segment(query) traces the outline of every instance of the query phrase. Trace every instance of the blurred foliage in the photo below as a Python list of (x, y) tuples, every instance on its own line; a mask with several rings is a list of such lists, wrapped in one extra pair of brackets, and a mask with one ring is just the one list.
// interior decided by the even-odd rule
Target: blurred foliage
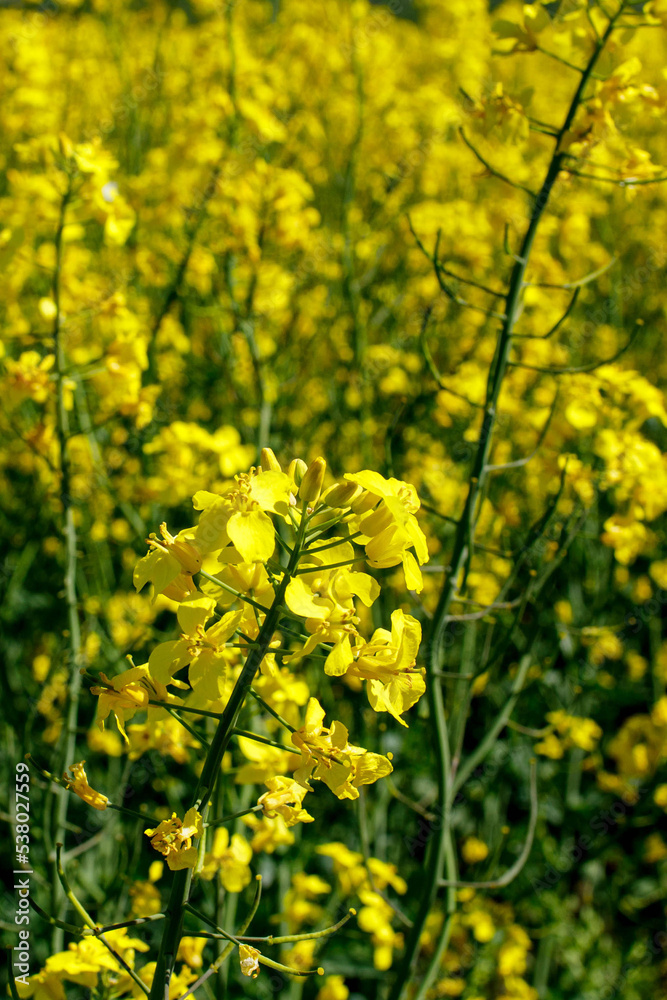
[[(95, 726), (95, 699), (77, 668), (114, 677), (181, 633), (172, 599), (135, 591), (132, 572), (162, 520), (175, 532), (191, 524), (194, 492), (220, 493), (270, 446), (282, 464), (327, 456), (328, 484), (366, 468), (416, 486), (430, 556), (421, 593), (407, 589), (401, 567), (374, 568), (383, 590), (372, 608), (356, 608), (365, 631), (387, 626), (398, 608), (430, 629), (470, 486), (510, 276), (567, 111), (597, 39), (618, 18), (569, 129), (557, 140), (563, 161), (533, 243), (495, 421), (487, 476), (443, 636), (443, 684), (454, 769), (474, 763), (453, 804), (451, 827), (463, 881), (493, 881), (519, 859), (531, 825), (530, 759), (539, 757), (537, 826), (528, 859), (510, 885), (456, 891), (457, 912), (428, 997), (510, 1000), (666, 997), (667, 751), (667, 636), (662, 625), (667, 589), (667, 441), (665, 328), (666, 195), (667, 5), (576, 0), (527, 5), (466, 0), (417, 0), (408, 7), (342, 0), (186, 0), (182, 3), (56, 0), (45, 4), (0, 4), (0, 210), (0, 492), (3, 760), (9, 775), (26, 752), (54, 776), (84, 758), (92, 787), (153, 819), (182, 814), (199, 767), (192, 737), (175, 723), (157, 736), (141, 721), (129, 749), (113, 726)], [(354, 905), (359, 915), (332, 937), (280, 948), (280, 960), (300, 969), (323, 964), (327, 979), (297, 980), (264, 968), (258, 980), (242, 979), (236, 959), (197, 995), (369, 1000), (387, 996), (427, 885), (424, 866), (441, 829), (433, 702), (423, 698), (407, 717), (409, 728), (374, 712), (354, 678), (325, 676), (316, 657), (301, 660), (271, 705), (300, 720), (310, 693), (365, 747), (393, 756), (394, 772), (345, 805), (320, 790), (306, 802), (315, 822), (280, 831), (252, 813), (230, 825), (225, 862), (263, 875), (264, 891), (252, 933), (287, 935), (329, 925)], [(94, 810), (31, 772), (32, 896), (45, 911), (73, 920), (53, 871), (55, 840), (63, 836), (68, 878), (95, 921), (106, 924), (156, 912), (167, 902), (168, 881), (143, 833), (148, 821)], [(27, 988), (38, 1000), (139, 995), (130, 979), (101, 969), (101, 943), (52, 927), (32, 914), (32, 973), (71, 944), (71, 957)], [(250, 808), (279, 764), (236, 742), (225, 757), (219, 816)], [(200, 906), (230, 929), (242, 922), (254, 893), (243, 875), (241, 893), (219, 880), (202, 884)], [(153, 958), (161, 932), (158, 922), (118, 932), (118, 950), (139, 969)], [(170, 997), (177, 1000), (219, 952), (182, 944)], [(436, 950), (446, 906), (441, 892), (422, 929), (413, 998)], [(473, 757), (509, 703), (513, 713), (478, 764)], [(14, 902), (7, 896), (2, 913), (3, 938), (14, 946)], [(262, 714), (248, 705), (246, 729)]]

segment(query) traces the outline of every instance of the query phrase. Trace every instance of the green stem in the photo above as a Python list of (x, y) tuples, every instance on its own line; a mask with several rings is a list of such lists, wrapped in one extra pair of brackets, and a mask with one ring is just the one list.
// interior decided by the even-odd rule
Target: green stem
[[(530, 220), (510, 276), (504, 312), (493, 361), (489, 373), (481, 434), (471, 471), (469, 488), (463, 511), (456, 528), (452, 556), (427, 638), (426, 660), (430, 711), (435, 730), (435, 745), (439, 800), (444, 808), (442, 829), (431, 840), (422, 883), (425, 887), (418, 913), (388, 999), (402, 1000), (412, 979), (418, 956), (423, 928), (437, 898), (438, 886), (448, 851), (449, 827), (449, 810), (455, 793), (484, 756), (506, 720), (496, 727), (491, 742), (488, 737), (459, 770), (455, 784), (451, 783), (449, 738), (441, 683), (435, 672), (443, 669), (446, 648), (445, 637), (449, 608), (456, 591), (461, 571), (469, 557), (474, 538), (476, 508), (483, 496), (492, 437), (496, 423), (498, 401), (508, 365), (514, 327), (518, 318), (525, 275), (538, 228), (556, 181), (564, 165), (565, 153), (559, 149), (573, 122), (596, 64), (613, 30), (615, 22), (623, 9), (623, 5), (610, 21), (605, 32), (596, 43), (556, 138), (556, 146), (542, 185), (533, 202)], [(521, 673), (520, 669), (507, 707), (513, 708), (519, 691), (515, 689)], [(454, 894), (451, 886), (446, 892)]]
[(207, 825), (214, 828), (225, 824), (243, 816), (262, 810), (262, 806), (254, 805), (225, 816)]
[(296, 731), (294, 727), (285, 720), (266, 702), (264, 698), (253, 689), (251, 689), (249, 693), (255, 698), (258, 703), (284, 727), (289, 731), (293, 733)]
[(243, 730), (235, 727), (233, 730), (233, 734), (250, 740), (255, 742), (282, 750), (292, 754), (297, 753), (296, 748), (288, 746), (249, 731)]
[(345, 542), (350, 542), (359, 537), (362, 533), (360, 530), (352, 534), (321, 545), (315, 548), (308, 548), (304, 554), (310, 556), (331, 548), (336, 547)]
[[(259, 632), (256, 646), (251, 649), (219, 721), (193, 797), (192, 807), (201, 813), (205, 823), (211, 795), (220, 773), (223, 757), (233, 733), (238, 716), (249, 692), (254, 678), (280, 620), (287, 586), (296, 569), (305, 529), (305, 507), (304, 503), (301, 522), (287, 568)], [(169, 900), (165, 913), (166, 919), (150, 994), (150, 1000), (169, 1000), (169, 985), (182, 933), (185, 909), (189, 901), (192, 873), (189, 868), (175, 873)]]
[[(55, 236), (55, 265), (52, 289), (55, 311), (53, 331), (56, 380), (57, 435), (59, 444), (61, 477), (60, 496), (63, 512), (66, 555), (64, 583), (68, 622), (70, 657), (70, 673), (68, 685), (68, 704), (61, 761), (64, 768), (73, 759), (75, 751), (81, 681), (80, 669), (81, 639), (76, 583), (77, 561), (77, 535), (70, 489), (70, 469), (68, 452), (69, 422), (65, 399), (64, 376), (66, 361), (62, 339), (61, 286), (63, 236), (67, 209), (72, 196), (72, 179), (70, 175), (61, 203), (57, 230)], [(65, 791), (57, 790), (57, 801), (54, 840), (62, 843), (65, 835), (69, 798)], [(62, 950), (64, 940), (63, 929), (55, 925), (51, 945), (54, 952)], [(53, 880), (53, 910), (56, 911), (57, 882)]]
[(177, 712), (174, 709), (170, 708), (166, 711), (189, 732), (198, 743), (206, 748), (209, 748), (208, 740), (199, 733), (192, 726), (179, 716)]
[(123, 958), (105, 938), (102, 929), (97, 927), (92, 918), (74, 894), (69, 884), (62, 862), (62, 844), (56, 844), (56, 871), (57, 877), (64, 891), (66, 897), (80, 916), (87, 927), (95, 931), (95, 935), (102, 943), (113, 957), (140, 989), (143, 993), (148, 994), (148, 990), (145, 984)]
[[(314, 573), (350, 566), (356, 563), (365, 561), (366, 556), (360, 556), (350, 560), (345, 560), (332, 564), (322, 565), (314, 564), (316, 565), (302, 567), (296, 571), (296, 575), (299, 575), (309, 573)], [(307, 555), (310, 553), (304, 553)]]
[(202, 570), (199, 570), (199, 576), (215, 584), (238, 599), (254, 607), (263, 613), (267, 614), (269, 609), (263, 605), (244, 595), (218, 578)]
[(532, 660), (532, 648), (521, 659), (512, 687), (511, 695), (498, 715), (482, 741), (473, 752), (461, 765), (453, 784), (453, 794), (455, 795), (479, 764), (483, 761), (494, 745), (498, 736), (507, 723), (523, 688), (528, 670)]

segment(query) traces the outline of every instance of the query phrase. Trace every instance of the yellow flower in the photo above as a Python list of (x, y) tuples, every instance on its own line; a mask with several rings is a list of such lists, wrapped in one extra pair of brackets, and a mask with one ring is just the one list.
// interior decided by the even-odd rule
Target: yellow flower
[[(371, 565), (378, 568), (390, 567), (402, 562), (408, 588), (420, 592), (424, 586), (418, 564), (428, 563), (429, 556), (426, 539), (414, 515), (421, 505), (413, 485), (392, 478), (387, 480), (376, 472), (368, 470), (356, 474), (346, 474), (345, 478), (367, 490), (370, 495), (376, 497), (379, 502), (376, 508), (360, 516), (353, 522), (362, 535), (360, 540), (365, 546), (367, 558)], [(415, 550), (417, 558), (410, 552), (411, 547)]]
[(250, 814), (242, 818), (242, 822), (255, 832), (249, 845), (254, 853), (272, 853), (280, 846), (291, 846), (295, 841), (294, 835), (288, 827), (282, 815), (277, 815), (273, 817), (262, 816), (261, 818), (255, 814)]
[(266, 562), (272, 555), (275, 545), (275, 529), (269, 513), (286, 514), (288, 507), (294, 504), (292, 479), (284, 473), (271, 470), (265, 472), (251, 469), (249, 473), (236, 476), (235, 483), (220, 494), (198, 491), (193, 498), (195, 509), (202, 511), (195, 535), (195, 544), (203, 551), (210, 551), (232, 544), (240, 555), (243, 562)]
[[(280, 774), (280, 772), (291, 769), (291, 764), (297, 759), (295, 750), (293, 753), (247, 739), (243, 737), (238, 737), (238, 744), (239, 748), (248, 762), (243, 764), (238, 769), (234, 781), (239, 784), (257, 784), (268, 783), (268, 779)], [(255, 688), (265, 697), (260, 687), (255, 681)]]
[(471, 928), (475, 940), (481, 943), (486, 943), (492, 940), (496, 931), (495, 925), (490, 914), (483, 910), (475, 909), (470, 912), (463, 915), (462, 922), (467, 926)]
[(265, 816), (269, 817), (282, 816), (288, 828), (299, 822), (312, 822), (313, 818), (302, 806), (303, 800), (308, 790), (293, 779), (278, 775), (266, 780), (265, 784), (269, 790), (259, 797), (258, 802)]
[(108, 797), (90, 787), (84, 768), (85, 761), (80, 761), (82, 762), (71, 765), (69, 769), (73, 775), (70, 778), (66, 773), (63, 776), (69, 790), (72, 791), (94, 808), (100, 811), (106, 809), (108, 801)]
[(402, 895), (407, 891), (407, 883), (402, 877), (398, 875), (396, 866), (382, 861), (370, 856), (367, 860), (367, 866), (373, 878), (373, 885), (379, 890), (383, 890), (387, 885), (391, 885), (395, 892)]
[(402, 934), (395, 932), (391, 925), (393, 910), (389, 905), (378, 893), (368, 890), (361, 890), (358, 895), (363, 905), (358, 914), (358, 923), (360, 928), (371, 935), (371, 939), (374, 946), (374, 967), (381, 971), (386, 971), (391, 967), (394, 948), (402, 948), (403, 940)]
[(43, 357), (36, 351), (28, 351), (21, 354), (17, 361), (7, 358), (5, 364), (7, 375), (3, 385), (4, 397), (7, 405), (12, 408), (28, 398), (38, 403), (44, 402), (48, 399), (50, 390), (55, 392), (55, 384), (50, 373), (55, 361), (55, 355), (47, 355)]
[[(347, 673), (367, 681), (367, 694), (370, 703), (375, 712), (387, 711), (403, 725), (408, 726), (399, 716), (413, 706), (425, 691), (425, 684), (422, 672), (416, 669), (415, 665), (421, 639), (421, 626), (417, 620), (397, 609), (391, 614), (392, 628), (391, 633), (384, 629), (377, 629), (369, 642), (353, 651), (356, 658)], [(328, 673), (334, 673), (327, 662), (324, 669)]]
[(241, 892), (251, 881), (251, 873), (249, 864), (252, 859), (252, 849), (247, 840), (239, 834), (233, 834), (230, 841), (229, 830), (225, 827), (218, 827), (215, 832), (212, 850), (206, 853), (203, 866), (200, 874), (203, 879), (211, 880), (218, 871), (220, 880), (224, 888), (230, 892)]
[[(635, 651), (627, 651), (625, 658), (627, 665), (629, 680), (634, 681), (641, 680), (648, 668), (648, 660)], [(661, 648), (656, 659), (659, 661), (663, 647)]]
[(438, 982), (436, 987), (438, 991), (438, 996), (449, 997), (459, 997), (467, 985), (465, 979), (449, 977)]
[[(44, 968), (38, 973), (29, 977), (27, 986), (20, 981), (16, 983), (20, 998), (34, 998), (38, 1000), (65, 1000), (66, 995), (63, 982), (68, 981), (90, 989), (97, 987), (99, 974), (107, 971), (113, 974), (119, 995), (129, 991), (131, 980), (117, 960), (97, 938), (87, 937), (77, 942), (72, 942), (66, 951), (57, 953), (47, 958)], [(129, 966), (133, 969), (135, 951), (147, 951), (149, 946), (142, 941), (128, 936), (125, 928), (108, 932), (106, 936), (110, 944)]]
[(320, 495), (326, 470), (326, 462), (324, 458), (318, 457), (309, 465), (299, 486), (298, 493), (299, 498), (311, 505), (315, 504)]
[(654, 793), (654, 802), (660, 807), (667, 810), (667, 784), (662, 784), (657, 787)]
[(586, 718), (574, 717), (569, 717), (569, 736), (575, 746), (587, 751), (593, 751), (602, 735), (602, 729), (594, 720)]
[[(152, 676), (158, 683), (169, 684), (174, 674), (189, 664), (188, 680), (196, 695), (204, 701), (217, 701), (224, 691), (230, 652), (225, 646), (240, 626), (244, 615), (242, 610), (229, 612), (207, 629), (203, 624), (213, 613), (212, 602), (210, 598), (196, 599), (189, 597), (181, 604), (178, 614), (179, 623), (188, 630), (188, 634), (177, 640), (161, 643), (152, 651), (148, 665)], [(202, 604), (205, 600), (209, 606), (192, 608), (193, 603)]]
[(312, 966), (314, 959), (314, 955), (317, 944), (316, 939), (298, 941), (282, 956), (283, 960), (287, 966), (299, 970), (305, 970)]
[(161, 896), (160, 892), (154, 884), (149, 880), (140, 880), (133, 883), (129, 890), (129, 894), (132, 901), (131, 910), (132, 915), (138, 917), (148, 917), (160, 912), (161, 906)]
[(349, 996), (349, 990), (345, 984), (343, 976), (337, 975), (326, 976), (326, 978), (323, 985), (318, 992), (316, 996), (316, 1000), (348, 1000)]
[(293, 612), (305, 618), (306, 629), (312, 636), (292, 658), (292, 662), (308, 655), (321, 642), (333, 643), (334, 647), (325, 663), (325, 671), (340, 674), (352, 661), (350, 637), (356, 636), (358, 620), (354, 600), (355, 596), (367, 607), (371, 606), (380, 593), (379, 584), (369, 575), (343, 567), (327, 569), (327, 565), (354, 561), (354, 548), (349, 542), (334, 538), (329, 541), (325, 554), (306, 553), (301, 565), (302, 572), (289, 583), (286, 593), (286, 603)]
[(544, 8), (540, 2), (533, 5), (524, 4), (522, 23), (518, 23), (505, 19), (497, 19), (492, 26), (493, 30), (500, 40), (514, 39), (514, 46), (508, 51), (533, 51), (539, 47), (540, 42), (538, 36), (551, 22), (548, 12)]
[(147, 719), (144, 723), (130, 725), (127, 731), (129, 742), (129, 760), (135, 760), (151, 749), (155, 749), (163, 756), (169, 755), (178, 763), (186, 763), (189, 759), (189, 748), (200, 746), (193, 735), (174, 718), (166, 714), (163, 709), (149, 709)]
[(659, 833), (648, 835), (644, 847), (644, 859), (649, 863), (656, 863), (667, 858), (667, 845)]
[(471, 836), (466, 838), (462, 846), (461, 851), (462, 856), (467, 864), (474, 864), (485, 860), (489, 852), (488, 846), (481, 840), (475, 837)]
[(201, 969), (203, 965), (202, 952), (207, 943), (206, 938), (199, 938), (186, 936), (181, 938), (176, 958), (181, 961), (185, 962), (190, 968), (197, 970)]
[(563, 742), (552, 732), (547, 734), (543, 740), (535, 745), (535, 751), (540, 754), (548, 757), (552, 759), (562, 759), (564, 752)]
[(255, 978), (259, 975), (259, 959), (261, 954), (259, 950), (249, 945), (241, 944), (239, 947), (239, 958), (241, 971), (244, 976)]
[(283, 910), (279, 918), (287, 921), (289, 928), (289, 933), (295, 933), (305, 923), (315, 924), (322, 919), (324, 912), (322, 907), (315, 901), (317, 896), (331, 892), (331, 886), (317, 875), (307, 875), (303, 871), (292, 876), (292, 886), (285, 895), (283, 903)]
[(173, 871), (189, 868), (194, 868), (197, 860), (197, 849), (191, 842), (202, 835), (203, 829), (202, 816), (192, 807), (186, 813), (183, 822), (174, 812), (170, 819), (162, 821), (156, 828), (144, 830), (145, 835), (151, 837), (151, 843), (154, 848), (165, 856), (169, 868)]
[(554, 759), (561, 759), (566, 749), (575, 746), (590, 752), (595, 749), (602, 734), (602, 729), (594, 720), (581, 717), (571, 716), (562, 710), (557, 710), (547, 714), (546, 718), (550, 726), (549, 731), (541, 742), (535, 745), (536, 752)]
[(105, 686), (97, 685), (91, 687), (91, 693), (99, 697), (96, 719), (99, 728), (104, 730), (104, 722), (111, 711), (114, 714), (118, 727), (126, 742), (129, 742), (125, 729), (126, 720), (133, 717), (138, 710), (147, 707), (149, 700), (167, 700), (167, 689), (151, 677), (147, 665), (133, 667), (110, 679), (102, 671), (99, 677)]
[(364, 857), (360, 853), (352, 851), (342, 842), (333, 842), (319, 846), (316, 850), (318, 854), (332, 858), (334, 865), (334, 871), (339, 881), (342, 892), (346, 895), (351, 895), (357, 892), (360, 887), (365, 884), (370, 887), (366, 868), (361, 863)]
[(498, 954), (498, 970), (502, 976), (522, 975), (527, 965), (527, 953), (532, 947), (532, 943), (524, 930), (518, 925), (511, 925), (507, 930), (507, 938), (500, 948)]
[(309, 789), (308, 779), (322, 780), (338, 798), (358, 798), (360, 785), (373, 783), (393, 770), (391, 763), (387, 758), (348, 743), (348, 731), (342, 723), (334, 721), (330, 729), (323, 726), (324, 711), (316, 699), (311, 698), (308, 703), (304, 726), (291, 735), (292, 743), (301, 751), (302, 763), (295, 773), (295, 779)]
[[(162, 593), (178, 580), (191, 581), (192, 575), (201, 569), (202, 561), (202, 553), (193, 542), (194, 529), (187, 529), (174, 536), (170, 534), (165, 523), (160, 524), (161, 539), (153, 534), (147, 540), (150, 548), (149, 553), (136, 563), (133, 574), (134, 586), (139, 592), (148, 581), (153, 585), (155, 594)], [(182, 589), (188, 591), (191, 585), (187, 583)]]

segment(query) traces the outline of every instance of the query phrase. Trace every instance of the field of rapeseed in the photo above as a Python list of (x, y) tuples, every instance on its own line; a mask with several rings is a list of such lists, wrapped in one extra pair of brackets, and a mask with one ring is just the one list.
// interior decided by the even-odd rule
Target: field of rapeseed
[(667, 1000), (667, 356), (663, 347), (667, 308), (667, 0), (559, 0), (529, 4), (460, 0), (0, 0), (0, 585), (4, 866), (8, 874), (0, 921), (6, 959), (2, 989), (14, 1000), (208, 1000), (247, 997), (263, 1000)]

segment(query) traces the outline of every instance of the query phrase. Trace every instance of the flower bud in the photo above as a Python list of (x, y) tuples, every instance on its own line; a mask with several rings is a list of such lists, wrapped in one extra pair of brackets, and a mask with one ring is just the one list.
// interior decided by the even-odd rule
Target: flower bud
[(271, 448), (266, 447), (261, 450), (260, 461), (262, 471), (273, 471), (280, 472), (282, 471), (281, 466)]
[(320, 495), (324, 479), (326, 468), (326, 462), (324, 458), (318, 457), (311, 462), (306, 471), (299, 487), (299, 498), (308, 503), (313, 503), (317, 501)]
[(298, 488), (307, 470), (306, 463), (301, 459), (293, 459), (290, 463), (288, 467), (287, 473)]
[(349, 504), (353, 512), (358, 515), (365, 513), (376, 505), (379, 499), (376, 495), (364, 490)]
[(325, 492), (322, 497), (322, 503), (332, 508), (342, 508), (349, 507), (354, 499), (360, 496), (362, 492), (362, 488), (357, 484), (349, 482), (343, 483), (336, 483)]

